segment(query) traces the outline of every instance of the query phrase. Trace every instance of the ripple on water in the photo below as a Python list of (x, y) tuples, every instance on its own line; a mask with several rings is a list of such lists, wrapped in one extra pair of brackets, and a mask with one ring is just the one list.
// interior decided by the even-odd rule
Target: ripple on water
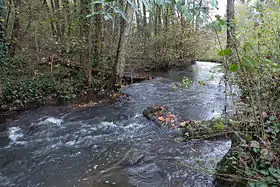
[(13, 187), (17, 186), (13, 183), (11, 181), (9, 178), (10, 177), (4, 176), (0, 171), (0, 186), (7, 187)]
[(24, 135), (21, 128), (17, 127), (10, 127), (8, 131), (8, 138), (10, 139), (10, 143), (9, 146), (14, 145), (12, 144), (16, 145), (17, 144), (22, 145), (26, 144), (26, 141), (21, 141), (21, 140), (24, 136)]
[(64, 121), (62, 119), (53, 117), (47, 117), (45, 118), (44, 116), (45, 119), (39, 122), (38, 125), (49, 124), (49, 123), (54, 124), (58, 126), (61, 126), (61, 123)]
[[(195, 81), (208, 79), (210, 70), (216, 69), (217, 64), (199, 63), (190, 67), (190, 71), (176, 71), (165, 73), (162, 77), (125, 87), (123, 91), (131, 95), (131, 101), (124, 100), (112, 105), (108, 103), (88, 109), (82, 109), (63, 113), (61, 118), (56, 116), (54, 107), (42, 108), (40, 114), (36, 110), (12, 123), (5, 136), (12, 146), (1, 149), (0, 164), (4, 165), (0, 170), (0, 186), (34, 186), (38, 187), (57, 186), (90, 186), (107, 187), (111, 186), (122, 187), (136, 186), (141, 187), (212, 187), (212, 172), (217, 162), (227, 151), (231, 144), (224, 141), (193, 141), (178, 143), (174, 142), (174, 134), (167, 129), (160, 128), (143, 117), (142, 112), (146, 107), (155, 104), (166, 104), (171, 110), (194, 120), (205, 119), (211, 116), (221, 114), (223, 100), (221, 96), (224, 88), (218, 85), (218, 81), (222, 74), (215, 74), (214, 80), (210, 80), (206, 86), (194, 85), (190, 88), (179, 88), (173, 91), (173, 86), (185, 76), (191, 77)], [(23, 147), (20, 142), (27, 142)], [(198, 67), (201, 72), (195, 72)]]

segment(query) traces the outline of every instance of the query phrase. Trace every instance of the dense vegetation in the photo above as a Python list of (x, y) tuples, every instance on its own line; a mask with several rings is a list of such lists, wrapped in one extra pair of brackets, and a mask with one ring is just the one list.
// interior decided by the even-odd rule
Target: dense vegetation
[[(29, 1), (15, 0), (13, 1), (1, 1), (1, 45), (2, 55), (0, 68), (1, 74), (2, 96), (0, 102), (2, 109), (11, 109), (33, 104), (52, 103), (74, 99), (79, 95), (90, 91), (96, 94), (112, 88), (117, 84), (121, 84), (123, 77), (133, 75), (146, 76), (146, 72), (152, 69), (167, 69), (174, 65), (183, 66), (193, 61), (212, 45), (204, 45), (203, 33), (211, 30), (199, 25), (204, 22), (206, 14), (210, 9), (207, 4), (199, 4), (195, 2), (178, 3), (174, 2), (132, 1), (92, 1), (84, 0), (76, 1), (43, 0)], [(204, 39), (214, 42), (213, 37)]]
[(250, 1), (245, 4), (236, 6), (235, 31), (230, 33), (232, 36), (229, 46), (232, 49), (227, 49), (223, 55), (227, 56), (228, 68), (229, 73), (227, 75), (231, 85), (237, 84), (241, 89), (241, 96), (239, 101), (236, 105), (237, 114), (236, 118), (240, 125), (238, 128), (234, 128), (235, 132), (232, 148), (229, 153), (221, 163), (222, 165), (217, 175), (222, 178), (230, 181), (229, 184), (236, 182), (237, 186), (246, 183), (250, 186), (279, 186), (280, 182), (280, 165), (279, 158), (280, 154), (279, 150), (280, 146), (279, 99), (279, 67), (280, 27), (279, 23), (280, 13), (280, 0), (276, 1)]
[[(165, 70), (173, 66), (186, 66), (191, 62), (200, 58), (211, 60), (222, 60), (225, 74), (225, 100), (236, 95), (232, 90), (237, 85), (241, 94), (235, 103), (236, 115), (232, 116), (227, 116), (227, 109), (225, 105), (225, 117), (222, 121), (227, 128), (231, 126), (233, 137), (233, 144), (231, 150), (219, 165), (216, 175), (218, 182), (227, 186), (231, 185), (270, 186), (279, 186), (280, 182), (280, 122), (279, 90), (280, 66), (280, 0), (251, 0), (239, 2), (232, 0), (227, 0), (227, 17), (218, 16), (214, 19), (211, 11), (217, 7), (217, 1), (213, 0), (207, 1), (198, 0), (174, 1), (141, 0), (127, 1), (107, 0), (95, 1), (82, 0), (78, 1), (58, 0), (27, 1), (17, 0), (6, 1), (0, 0), (0, 74), (0, 100), (1, 110), (9, 110), (37, 104), (64, 102), (75, 98), (90, 91), (96, 94), (105, 92), (121, 85), (125, 76), (146, 75), (149, 71), (157, 69)], [(229, 121), (235, 121), (238, 125), (232, 126)], [(215, 52), (215, 48), (219, 48), (219, 52)], [(217, 53), (221, 58), (217, 59)]]

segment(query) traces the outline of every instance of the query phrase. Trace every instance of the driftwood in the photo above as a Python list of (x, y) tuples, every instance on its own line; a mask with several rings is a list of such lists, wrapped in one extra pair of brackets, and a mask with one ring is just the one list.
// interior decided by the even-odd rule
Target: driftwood
[(165, 106), (154, 105), (156, 106), (146, 108), (143, 112), (143, 116), (144, 116), (148, 119), (154, 122), (159, 126), (164, 127), (171, 129), (179, 130), (179, 134), (186, 140), (195, 139), (201, 139), (206, 140), (225, 138), (230, 136), (233, 132), (231, 126), (232, 125), (227, 125), (223, 124), (221, 125), (216, 123), (215, 119), (204, 121), (200, 121), (184, 120), (180, 117), (171, 113)]
[(128, 73), (125, 73), (123, 76), (123, 80), (125, 80), (125, 81), (133, 83), (134, 82), (140, 82), (145, 80), (149, 80), (153, 78), (152, 76), (147, 75), (143, 76), (138, 74), (133, 75)]

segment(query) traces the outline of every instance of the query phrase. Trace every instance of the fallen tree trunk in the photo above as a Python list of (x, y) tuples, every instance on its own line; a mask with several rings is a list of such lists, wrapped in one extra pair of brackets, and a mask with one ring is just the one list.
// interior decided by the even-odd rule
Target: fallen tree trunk
[[(140, 82), (144, 80), (148, 80), (154, 78), (148, 74), (144, 75), (142, 75), (135, 73), (131, 74), (133, 73), (125, 72), (127, 73), (123, 73), (122, 79), (126, 82), (131, 83)], [(55, 65), (50, 64), (46, 63), (41, 63), (38, 65), (42, 66), (44, 65), (49, 66), (53, 69), (56, 68), (63, 67), (68, 68), (77, 72), (82, 70), (82, 68), (81, 66), (65, 63), (58, 63)], [(100, 73), (104, 74), (106, 76), (110, 77), (112, 73), (111, 74), (111, 70), (105, 70), (93, 68), (92, 69), (91, 71), (93, 75)], [(53, 71), (51, 70), (50, 70), (51, 72)]]
[(140, 82), (145, 80), (149, 80), (153, 78), (153, 77), (149, 75), (143, 76), (141, 76), (138, 74), (133, 75), (128, 73), (129, 74), (124, 74), (122, 78), (124, 78), (122, 79), (128, 82), (134, 83), (136, 82)]

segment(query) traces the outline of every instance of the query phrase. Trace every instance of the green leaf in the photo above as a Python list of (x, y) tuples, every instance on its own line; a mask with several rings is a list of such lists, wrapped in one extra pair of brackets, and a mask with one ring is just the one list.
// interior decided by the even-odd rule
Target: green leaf
[(247, 42), (245, 42), (244, 45), (244, 50), (247, 52), (251, 49), (253, 48), (251, 43)]
[(243, 56), (242, 59), (242, 65), (247, 68), (252, 69), (257, 67), (258, 63), (256, 60), (249, 56)]
[(271, 168), (271, 167), (268, 169), (271, 175), (277, 179), (280, 179), (280, 170), (275, 168)]
[(267, 64), (272, 64), (273, 62), (272, 61), (268, 59), (264, 59), (264, 62)]
[(255, 187), (255, 183), (254, 182), (250, 182), (248, 183), (249, 187)]
[(220, 19), (219, 18), (218, 23), (219, 25), (224, 26), (226, 25), (226, 22), (224, 20)]
[(274, 116), (270, 116), (269, 119), (271, 121), (275, 121), (277, 118)]
[(255, 183), (254, 182), (250, 182), (248, 183), (249, 187), (255, 187)]
[(216, 130), (221, 130), (225, 129), (225, 128), (224, 124), (216, 124), (215, 127)]
[(259, 151), (259, 149), (254, 147), (253, 146), (253, 151), (256, 153), (260, 152)]
[(228, 56), (232, 54), (232, 50), (230, 49), (227, 49), (219, 51), (218, 55), (221, 56)]
[(259, 187), (267, 187), (269, 186), (265, 183), (261, 182), (259, 184), (258, 182), (256, 186)]
[(259, 172), (264, 175), (267, 176), (269, 175), (269, 172), (266, 170), (260, 170)]
[(230, 65), (229, 70), (231, 72), (237, 72), (239, 68), (240, 67), (236, 64), (234, 63)]
[(104, 13), (101, 11), (97, 11), (99, 12), (93, 12), (90, 14), (85, 16), (85, 18), (90, 18), (95, 16), (96, 15)]

